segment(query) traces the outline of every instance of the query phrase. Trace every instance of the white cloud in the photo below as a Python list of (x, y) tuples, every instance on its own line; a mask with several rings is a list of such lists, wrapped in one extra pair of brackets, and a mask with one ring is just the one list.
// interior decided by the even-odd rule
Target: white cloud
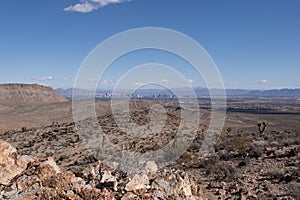
[(115, 85), (115, 82), (110, 80), (103, 80), (105, 81), (101, 81), (99, 84), (99, 86), (106, 87), (110, 87)]
[(100, 4), (102, 7), (105, 6), (109, 4), (120, 3), (127, 1), (129, 0), (91, 0), (92, 2)]
[(194, 83), (195, 81), (191, 79), (187, 79), (189, 83)]
[(68, 81), (69, 79), (68, 77), (60, 78), (55, 78), (52, 76), (49, 76), (45, 77), (33, 77), (32, 80), (43, 82), (50, 81), (55, 81), (57, 82), (62, 81)]
[(265, 79), (258, 81), (257, 83), (261, 85), (265, 85), (270, 83), (272, 81), (269, 81)]
[(64, 11), (71, 11), (84, 13), (88, 13), (98, 8), (94, 6), (96, 5), (94, 5), (88, 2), (81, 2), (83, 3), (78, 3), (74, 5), (72, 5), (68, 7), (64, 8)]
[(146, 84), (141, 82), (140, 82), (136, 82), (132, 85), (137, 86), (142, 86)]
[(41, 81), (50, 81), (54, 80), (54, 77), (53, 76), (49, 76), (47, 77), (35, 77), (31, 78), (34, 80)]
[(93, 82), (97, 82), (98, 80), (94, 78), (90, 78), (88, 81), (88, 82), (93, 83)]
[(167, 79), (163, 79), (159, 82), (166, 85), (166, 83), (167, 85), (169, 81)]
[(129, 0), (80, 0), (80, 3), (78, 3), (74, 5), (69, 6), (63, 9), (66, 11), (71, 11), (75, 12), (88, 13), (103, 7), (108, 5), (110, 4), (123, 3), (121, 2), (131, 1)]
[(271, 81), (264, 79), (256, 82), (258, 88), (262, 88), (267, 89), (271, 88), (272, 84)]

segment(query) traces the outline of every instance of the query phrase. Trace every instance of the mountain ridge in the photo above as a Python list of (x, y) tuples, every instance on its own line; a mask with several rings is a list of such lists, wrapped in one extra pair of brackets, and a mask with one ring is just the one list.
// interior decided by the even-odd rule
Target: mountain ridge
[(0, 104), (5, 105), (33, 105), (31, 104), (38, 105), (52, 103), (57, 103), (69, 101), (67, 99), (55, 91), (55, 90), (48, 86), (46, 86), (35, 84), (12, 83), (11, 83), (7, 84), (0, 84)]
[[(284, 88), (282, 89), (259, 90), (251, 89), (225, 89), (226, 95), (229, 96), (233, 96), (254, 97), (299, 97), (300, 99), (300, 88), (288, 89), (290, 88)], [(170, 90), (168, 89), (140, 89), (136, 91), (134, 91), (134, 94), (156, 94), (160, 93), (165, 94), (170, 94)], [(61, 88), (55, 89), (57, 92), (63, 96), (70, 98), (72, 97), (73, 88), (69, 88), (65, 89)], [(195, 86), (194, 90), (198, 97), (203, 96), (210, 96), (208, 88), (196, 87)], [(75, 88), (76, 93), (84, 95), (88, 95), (93, 92), (85, 89), (81, 89)], [(180, 94), (178, 95), (185, 95), (190, 93), (190, 91), (185, 88), (176, 88), (176, 90), (174, 90)], [(114, 90), (101, 89), (97, 89), (96, 94), (110, 93)], [(125, 89), (121, 91), (124, 93), (124, 94), (131, 91), (132, 90), (127, 90)], [(211, 89), (216, 91), (219, 89)]]

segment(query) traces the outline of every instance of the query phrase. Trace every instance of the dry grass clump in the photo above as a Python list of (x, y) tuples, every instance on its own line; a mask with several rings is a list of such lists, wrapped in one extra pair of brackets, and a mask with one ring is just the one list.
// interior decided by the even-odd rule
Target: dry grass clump
[(294, 130), (295, 135), (300, 137), (300, 127), (296, 127)]
[(234, 151), (238, 151), (239, 153), (244, 154), (250, 151), (251, 149), (252, 140), (250, 138), (240, 137), (235, 137), (237, 138), (233, 138), (228, 141), (228, 145), (227, 143), (229, 149), (228, 150)]

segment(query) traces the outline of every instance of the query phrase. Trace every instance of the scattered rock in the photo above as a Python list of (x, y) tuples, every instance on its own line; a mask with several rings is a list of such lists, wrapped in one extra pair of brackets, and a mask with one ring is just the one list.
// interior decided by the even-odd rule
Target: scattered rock
[(147, 175), (143, 174), (141, 175), (135, 174), (129, 178), (129, 181), (125, 188), (126, 191), (136, 193), (142, 193), (146, 191), (146, 190), (150, 188), (149, 183), (149, 179)]
[(9, 184), (12, 179), (13, 178), (24, 170), (26, 169), (28, 161), (29, 162), (34, 160), (28, 156), (19, 156), (17, 155), (17, 151), (14, 147), (2, 140), (0, 140), (0, 184), (7, 185)]
[[(173, 171), (164, 170), (151, 174), (151, 181), (147, 174), (133, 174), (128, 176), (120, 171), (110, 169), (101, 162), (97, 162), (90, 165), (82, 172), (82, 177), (76, 177), (74, 173), (70, 171), (65, 171), (58, 166), (51, 157), (47, 158), (32, 158), (28, 156), (18, 156), (15, 148), (3, 141), (0, 141), (1, 181), (1, 188), (0, 199), (17, 199), (26, 200), (35, 199), (39, 200), (48, 199), (68, 199), (72, 200), (89, 199), (101, 199), (105, 200), (122, 199), (191, 199), (199, 200), (207, 199), (203, 189), (197, 184), (196, 180), (183, 171), (179, 170), (171, 170)], [(155, 163), (149, 163), (148, 166), (151, 172), (155, 171)]]
[(150, 187), (157, 190), (160, 197), (160, 198), (164, 199), (168, 199), (171, 197), (175, 199), (206, 199), (203, 188), (198, 185), (195, 179), (192, 178), (188, 176), (188, 174), (182, 171), (173, 171), (163, 170), (154, 181), (151, 186), (153, 187)]
[(156, 161), (148, 161), (146, 164), (145, 169), (147, 173), (154, 173), (158, 171), (158, 167), (156, 163), (154, 162)]

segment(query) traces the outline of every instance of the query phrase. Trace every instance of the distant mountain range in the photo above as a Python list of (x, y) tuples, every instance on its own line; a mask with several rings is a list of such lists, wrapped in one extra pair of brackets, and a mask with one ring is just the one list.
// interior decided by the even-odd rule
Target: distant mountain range
[[(226, 89), (226, 96), (257, 97), (293, 97), (300, 98), (300, 89), (283, 89), (261, 90), (257, 90), (237, 89)], [(149, 95), (170, 95), (174, 94), (172, 90), (166, 89), (139, 89), (132, 94), (136, 95), (140, 95), (144, 96)], [(198, 97), (209, 96), (209, 91), (207, 88), (195, 87), (194, 90)], [(55, 91), (66, 97), (71, 98), (73, 92), (73, 88), (64, 89), (59, 88)], [(95, 96), (105, 97), (105, 95), (110, 95), (113, 91), (108, 89), (105, 90), (101, 89), (97, 89)], [(79, 94), (83, 96), (88, 96), (94, 94), (92, 91), (83, 89), (75, 89), (74, 91)], [(189, 95), (190, 90), (186, 88), (176, 88), (175, 90), (177, 95)], [(130, 95), (130, 90), (123, 89), (125, 90), (119, 91), (118, 95)], [(217, 91), (219, 90), (214, 90)]]
[(280, 90), (275, 89), (273, 90), (257, 91), (252, 91), (247, 94), (251, 96), (268, 97), (299, 97), (300, 99), (300, 89), (278, 89)]

